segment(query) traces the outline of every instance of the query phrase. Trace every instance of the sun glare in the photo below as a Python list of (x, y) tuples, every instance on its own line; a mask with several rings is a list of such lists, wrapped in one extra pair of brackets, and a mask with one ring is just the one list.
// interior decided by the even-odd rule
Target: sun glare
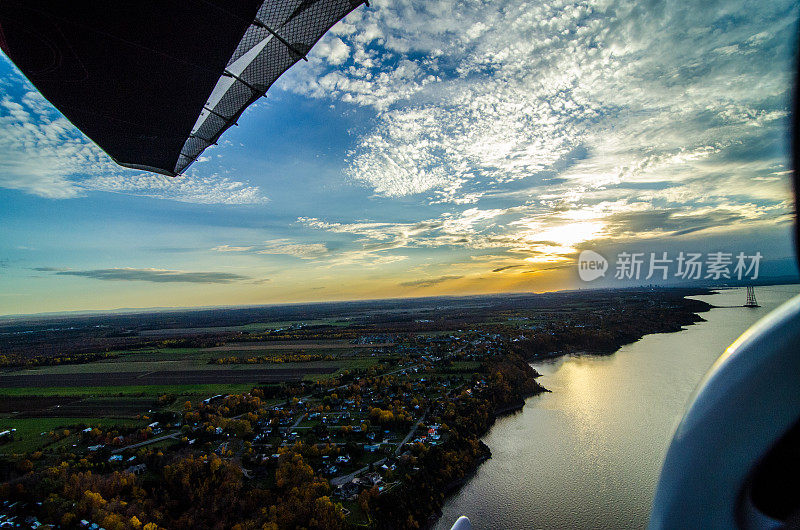
[(580, 222), (561, 225), (550, 227), (540, 231), (534, 231), (527, 238), (532, 241), (545, 241), (550, 242), (562, 247), (572, 247), (576, 244), (596, 238), (602, 233), (603, 225), (600, 221), (592, 221), (590, 222)]

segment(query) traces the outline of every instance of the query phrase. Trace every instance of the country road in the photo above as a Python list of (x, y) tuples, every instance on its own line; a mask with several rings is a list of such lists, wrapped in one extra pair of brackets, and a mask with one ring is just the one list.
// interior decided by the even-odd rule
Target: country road
[(139, 443), (134, 444), (119, 448), (113, 449), (112, 452), (116, 454), (128, 449), (132, 449), (151, 444), (160, 441), (168, 439), (174, 439), (181, 433), (176, 432), (170, 434), (155, 438), (150, 439)]

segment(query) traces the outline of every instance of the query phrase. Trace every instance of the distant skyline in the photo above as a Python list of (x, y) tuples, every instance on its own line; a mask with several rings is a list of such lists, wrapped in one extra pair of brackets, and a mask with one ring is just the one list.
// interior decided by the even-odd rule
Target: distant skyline
[(590, 248), (608, 256), (621, 252), (762, 252), (762, 277), (796, 275), (792, 240), (793, 204), (789, 179), (789, 104), (798, 20), (797, 1), (587, 2), (549, 1), (532, 3), (435, 0), (428, 2), (373, 0), (336, 25), (311, 51), (308, 63), (297, 64), (183, 176), (175, 179), (118, 167), (47, 103), (4, 56), (0, 65), (0, 315), (74, 310), (235, 305), (593, 288), (578, 279), (575, 261), (579, 251)]

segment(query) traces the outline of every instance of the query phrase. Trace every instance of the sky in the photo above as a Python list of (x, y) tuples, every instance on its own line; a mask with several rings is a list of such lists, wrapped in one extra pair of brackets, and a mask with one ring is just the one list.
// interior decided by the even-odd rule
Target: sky
[(212, 306), (572, 289), (602, 285), (609, 277), (589, 286), (578, 278), (576, 260), (581, 250), (595, 250), (611, 260), (621, 252), (761, 253), (761, 277), (795, 274), (788, 150), (788, 114), (799, 7), (796, 1), (651, 1), (373, 0), (341, 21), (255, 105), (181, 177), (173, 178), (118, 167), (39, 95), (7, 58), (0, 53), (0, 314), (152, 307)]

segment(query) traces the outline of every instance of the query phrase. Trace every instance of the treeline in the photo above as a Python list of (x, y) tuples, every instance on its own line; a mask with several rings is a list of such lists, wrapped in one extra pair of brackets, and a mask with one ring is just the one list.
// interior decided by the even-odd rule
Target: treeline
[(294, 354), (288, 353), (286, 354), (282, 353), (280, 354), (265, 356), (258, 356), (242, 357), (238, 356), (218, 357), (211, 358), (207, 363), (216, 365), (239, 364), (274, 364), (319, 361), (336, 359), (333, 355), (311, 354), (296, 353)]
[(30, 357), (20, 354), (4, 354), (0, 353), (0, 368), (23, 367), (50, 366), (66, 364), (76, 364), (87, 363), (117, 357), (117, 354), (106, 352), (97, 352), (95, 353), (79, 353), (50, 356), (38, 356)]

